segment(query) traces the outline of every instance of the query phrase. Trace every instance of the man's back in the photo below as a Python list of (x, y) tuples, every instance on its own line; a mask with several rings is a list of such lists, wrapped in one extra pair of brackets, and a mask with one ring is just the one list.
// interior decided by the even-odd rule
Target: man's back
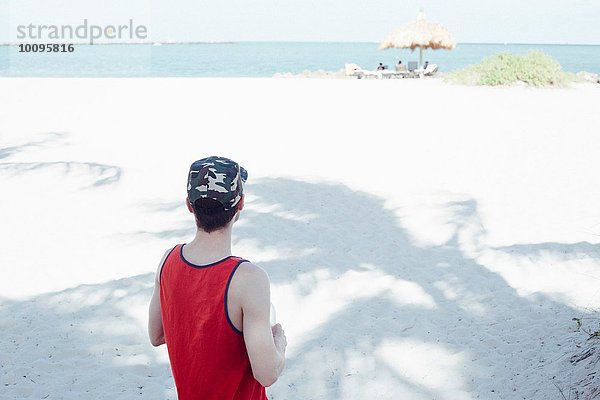
[(227, 307), (229, 286), (236, 270), (244, 260), (231, 256), (210, 265), (196, 265), (186, 260), (183, 254), (183, 245), (177, 245), (166, 260), (160, 275), (160, 299), (163, 327), (179, 400), (196, 399), (227, 399), (262, 400), (266, 399), (265, 389), (256, 380), (253, 375), (242, 332), (233, 325)]
[(247, 171), (234, 161), (223, 157), (211, 156), (192, 163), (188, 176), (186, 207), (194, 216), (197, 228), (195, 237), (189, 244), (177, 246), (165, 254), (158, 268), (153, 292), (149, 307), (148, 331), (151, 344), (157, 347), (166, 343), (180, 400), (200, 399), (205, 400), (266, 400), (265, 387), (269, 387), (277, 380), (284, 368), (287, 340), (280, 324), (271, 325), (269, 317), (270, 299), (270, 283), (266, 272), (251, 263), (231, 255), (232, 225), (237, 221), (244, 206), (243, 185), (247, 178)]

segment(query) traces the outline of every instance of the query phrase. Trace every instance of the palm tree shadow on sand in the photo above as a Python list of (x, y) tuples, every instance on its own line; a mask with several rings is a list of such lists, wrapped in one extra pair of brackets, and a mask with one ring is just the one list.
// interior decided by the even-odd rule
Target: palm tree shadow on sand
[[(378, 275), (364, 271), (374, 271), (396, 280), (395, 284), (413, 291), (421, 300), (412, 301), (390, 289), (373, 293), (367, 281), (355, 288), (355, 295), (326, 320), (306, 333), (307, 338), (292, 355), (285, 374), (270, 393), (276, 398), (313, 399), (346, 398), (410, 399), (514, 398), (543, 399), (559, 396), (554, 379), (564, 378), (570, 372), (564, 369), (569, 350), (562, 346), (571, 334), (572, 318), (581, 313), (543, 294), (522, 297), (500, 276), (465, 255), (460, 244), (464, 226), (479, 220), (476, 200), (448, 201), (447, 208), (452, 211), (455, 233), (446, 244), (427, 248), (416, 245), (408, 232), (399, 225), (397, 216), (377, 197), (353, 191), (342, 185), (316, 184), (283, 179), (266, 179), (247, 187), (253, 197), (243, 215), (244, 222), (234, 231), (238, 240), (253, 239), (259, 248), (280, 249), (281, 258), (258, 264), (267, 270), (274, 284), (284, 285), (309, 297), (319, 284), (317, 277), (307, 289), (307, 276), (323, 276), (342, 285), (348, 284), (349, 273), (361, 274), (367, 280)], [(567, 253), (572, 248), (581, 254), (582, 249), (596, 256), (600, 246), (588, 244), (553, 244)], [(536, 245), (521, 245), (521, 251), (533, 253), (539, 252)]]
[(7, 162), (5, 161), (16, 155), (34, 150), (65, 145), (70, 134), (63, 132), (51, 132), (39, 135), (39, 139), (30, 139), (19, 144), (5, 147), (0, 147), (0, 173), (18, 175), (43, 170), (53, 170), (68, 178), (71, 174), (86, 176), (89, 183), (87, 187), (91, 188), (104, 186), (116, 183), (121, 179), (122, 173), (121, 167), (114, 165), (92, 162), (85, 162), (64, 160), (42, 161), (27, 162), (19, 161)]
[[(269, 256), (257, 264), (267, 270), (275, 287), (281, 286), (299, 298), (291, 315), (279, 315), (280, 319), (307, 325), (289, 358), (285, 373), (269, 393), (275, 399), (409, 398), (414, 399), (512, 398), (544, 399), (559, 396), (558, 386), (567, 393), (571, 382), (568, 360), (581, 333), (574, 331), (573, 317), (582, 313), (545, 294), (522, 296), (499, 275), (465, 255), (462, 246), (466, 234), (477, 245), (485, 230), (480, 221), (475, 199), (449, 200), (446, 204), (454, 234), (444, 245), (424, 247), (416, 244), (409, 233), (399, 224), (397, 215), (385, 206), (383, 199), (336, 184), (311, 183), (285, 179), (262, 179), (247, 186), (247, 205), (234, 232), (234, 244), (242, 248), (249, 243)], [(549, 248), (592, 258), (599, 254), (600, 246), (587, 243), (569, 244), (545, 243), (537, 245), (518, 245), (493, 250), (507, 253), (536, 254)], [(190, 216), (183, 214), (172, 229), (156, 232), (137, 232), (175, 241), (189, 240), (193, 231)], [(336, 305), (314, 304), (314, 294), (323, 295), (324, 291), (336, 292), (328, 298)], [(176, 202), (153, 205), (150, 209), (165, 212), (177, 211)], [(389, 284), (378, 291), (373, 280)]]
[(4, 147), (0, 147), (0, 159), (7, 158), (19, 153), (36, 149), (42, 148), (59, 143), (64, 142), (68, 135), (66, 132), (49, 132), (42, 135), (37, 139), (26, 140), (18, 144)]
[[(426, 248), (416, 245), (393, 211), (386, 208), (382, 199), (338, 185), (309, 183), (285, 179), (263, 179), (248, 186), (248, 205), (234, 233), (238, 246), (245, 240), (275, 256), (258, 264), (268, 272), (275, 287), (284, 287), (298, 297), (297, 309), (279, 318), (309, 326), (295, 341), (283, 376), (268, 392), (271, 399), (476, 399), (543, 399), (560, 397), (552, 377), (568, 382), (569, 341), (579, 334), (572, 332), (571, 318), (581, 313), (545, 295), (522, 297), (499, 275), (465, 256), (460, 245), (461, 227), (469, 220), (477, 219), (477, 203), (473, 200), (450, 202), (456, 234), (444, 245)], [(3, 382), (8, 393), (99, 398), (174, 398), (173, 385), (165, 359), (147, 341), (144, 324), (139, 322), (139, 315), (145, 314), (151, 292), (153, 272), (101, 284), (86, 285), (21, 301), (1, 300), (0, 317), (5, 339), (0, 343)], [(173, 214), (173, 229), (151, 234), (174, 241), (190, 240), (190, 215)], [(173, 201), (148, 207), (156, 212), (178, 213)], [(314, 294), (329, 292), (335, 304), (314, 304)], [(580, 247), (596, 253), (597, 245)], [(528, 251), (537, 252), (534, 244)]]

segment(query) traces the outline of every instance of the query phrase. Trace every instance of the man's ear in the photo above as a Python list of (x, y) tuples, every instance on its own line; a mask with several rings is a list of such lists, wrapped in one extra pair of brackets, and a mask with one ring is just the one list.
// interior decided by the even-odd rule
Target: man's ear
[(193, 208), (188, 198), (186, 196), (186, 201), (185, 199), (186, 205), (190, 213), (193, 213)]
[(244, 204), (245, 196), (246, 195), (242, 194), (240, 199), (238, 203), (238, 208), (237, 206), (238, 211), (242, 211), (244, 207)]

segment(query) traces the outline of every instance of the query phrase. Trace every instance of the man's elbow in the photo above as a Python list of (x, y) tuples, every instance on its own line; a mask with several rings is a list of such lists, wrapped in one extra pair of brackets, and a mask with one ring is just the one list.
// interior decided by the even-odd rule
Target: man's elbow
[(264, 387), (269, 387), (271, 386), (278, 380), (279, 376), (276, 372), (277, 371), (273, 371), (270, 373), (254, 373), (254, 378)]
[(269, 387), (275, 383), (278, 379), (282, 372), (286, 359), (282, 358), (271, 367), (257, 369), (256, 372), (253, 368), (253, 374), (255, 379), (264, 387)]
[(155, 347), (165, 344), (165, 341), (164, 336), (156, 337), (150, 336), (150, 343)]

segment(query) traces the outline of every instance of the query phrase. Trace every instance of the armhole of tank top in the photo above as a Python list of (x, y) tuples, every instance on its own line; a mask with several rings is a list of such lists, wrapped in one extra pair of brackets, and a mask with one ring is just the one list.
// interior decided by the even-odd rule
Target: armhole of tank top
[(224, 300), (224, 306), (226, 318), (228, 323), (235, 333), (240, 334), (238, 335), (243, 335), (243, 332), (237, 329), (231, 320), (228, 309), (228, 295), (231, 282), (235, 273), (240, 265), (245, 262), (250, 262), (244, 259), (240, 259), (235, 266), (229, 276), (226, 287), (225, 291)]
[(167, 260), (175, 249), (179, 246), (177, 245), (170, 250), (164, 259), (161, 266), (160, 265), (159, 278), (159, 284), (161, 283), (162, 279), (162, 274), (164, 267), (165, 264)]

